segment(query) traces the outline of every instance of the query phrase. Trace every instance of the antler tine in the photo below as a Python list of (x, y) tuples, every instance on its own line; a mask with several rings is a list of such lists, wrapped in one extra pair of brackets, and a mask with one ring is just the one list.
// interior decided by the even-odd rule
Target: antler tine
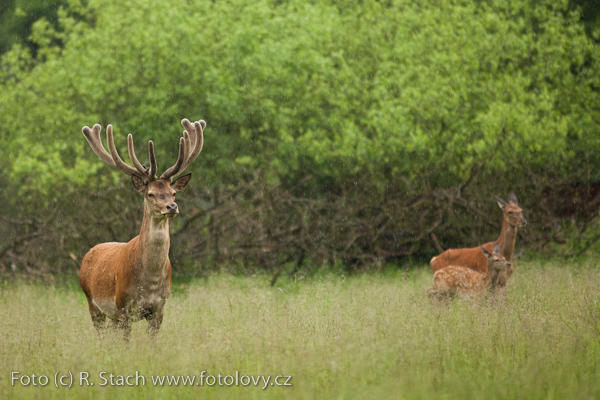
[(135, 153), (132, 134), (131, 133), (127, 135), (128, 143), (128, 150), (129, 156), (133, 163), (135, 167), (143, 179), (152, 176), (147, 173), (147, 168), (142, 165), (139, 161)]
[(134, 174), (139, 175), (138, 169), (132, 167), (127, 164), (123, 162), (118, 153), (116, 147), (114, 143), (114, 139), (112, 129), (112, 125), (109, 124), (107, 127), (107, 140), (110, 153), (114, 162), (114, 166), (126, 174), (130, 176)]
[(149, 176), (151, 180), (157, 179), (156, 178), (157, 165), (156, 158), (154, 149), (154, 145), (152, 140), (151, 139), (148, 143), (148, 147), (149, 157), (150, 167)]
[(182, 168), (182, 172), (188, 164), (188, 161), (191, 155), (197, 144), (198, 140), (198, 136), (193, 124), (185, 117), (181, 122), (185, 129), (183, 132), (184, 138), (187, 134), (189, 140), (187, 144), (188, 146), (186, 150), (186, 156)]
[(194, 122), (194, 130), (196, 134), (196, 140), (193, 149), (186, 162), (182, 168), (184, 170), (195, 160), (202, 150), (204, 138), (203, 137), (203, 130), (206, 125), (206, 121), (201, 120)]
[(179, 153), (177, 161), (173, 166), (168, 169), (161, 175), (160, 179), (170, 179), (174, 175), (178, 173), (184, 161), (185, 155), (185, 139), (182, 137), (179, 144)]
[(102, 160), (112, 166), (116, 166), (112, 158), (108, 152), (107, 152), (102, 144), (100, 137), (101, 127), (99, 124), (95, 124), (91, 130), (88, 126), (83, 126), (82, 131), (88, 143), (92, 149), (98, 156)]
[(183, 134), (185, 149), (185, 154), (184, 163), (189, 158), (193, 145), (191, 141), (192, 140), (188, 131), (184, 129)]
[(190, 137), (191, 144), (192, 150), (196, 145), (198, 140), (198, 136), (193, 124), (186, 118), (183, 118), (181, 122), (182, 125), (185, 129), (184, 134), (186, 130), (187, 131)]

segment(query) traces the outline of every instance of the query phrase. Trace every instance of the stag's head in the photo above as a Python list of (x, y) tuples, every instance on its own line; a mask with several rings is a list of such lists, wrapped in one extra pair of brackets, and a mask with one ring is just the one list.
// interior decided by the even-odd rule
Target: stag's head
[(179, 213), (178, 207), (175, 201), (175, 196), (178, 191), (183, 191), (191, 178), (191, 172), (174, 180), (172, 178), (181, 173), (191, 164), (201, 151), (203, 146), (203, 130), (206, 126), (206, 122), (202, 120), (192, 123), (187, 119), (183, 119), (181, 123), (185, 129), (179, 143), (179, 155), (176, 163), (165, 171), (158, 179), (156, 175), (157, 165), (153, 142), (148, 141), (149, 167), (141, 164), (135, 153), (132, 135), (128, 134), (128, 151), (133, 167), (125, 163), (118, 154), (114, 141), (112, 125), (108, 125), (106, 130), (109, 153), (105, 150), (100, 138), (101, 126), (97, 123), (91, 129), (85, 126), (82, 130), (90, 146), (100, 159), (131, 177), (133, 186), (136, 190), (144, 196), (145, 209), (156, 218), (167, 218), (175, 216)]
[(513, 265), (505, 259), (505, 257), (500, 254), (500, 250), (498, 244), (496, 243), (493, 248), (493, 252), (491, 253), (483, 247), (481, 247), (484, 254), (488, 260), (488, 270), (493, 270), (500, 271), (509, 269)]
[(504, 216), (504, 220), (511, 226), (516, 227), (520, 226), (524, 226), (528, 223), (522, 214), (522, 209), (518, 205), (518, 201), (516, 196), (514, 192), (510, 192), (507, 203), (499, 197), (495, 196), (499, 206), (503, 210)]

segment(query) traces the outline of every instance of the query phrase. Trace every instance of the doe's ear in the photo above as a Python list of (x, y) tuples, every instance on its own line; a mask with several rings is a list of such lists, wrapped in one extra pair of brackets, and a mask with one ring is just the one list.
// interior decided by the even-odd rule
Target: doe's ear
[(481, 247), (481, 248), (484, 254), (487, 258), (491, 257), (492, 255), (489, 251), (482, 246)]
[(143, 180), (143, 179), (138, 176), (134, 174), (131, 175), (132, 182), (134, 189), (140, 193), (142, 193), (146, 186), (146, 185)]
[(499, 206), (503, 211), (506, 206), (506, 204), (504, 200), (503, 200), (499, 197), (498, 196), (494, 196)]
[(171, 186), (174, 190), (179, 191), (183, 191), (187, 185), (191, 178), (191, 173), (182, 176), (177, 179), (173, 182), (172, 181)]
[(518, 205), (518, 201), (516, 196), (514, 192), (511, 191), (508, 197), (508, 201), (509, 203), (514, 205)]

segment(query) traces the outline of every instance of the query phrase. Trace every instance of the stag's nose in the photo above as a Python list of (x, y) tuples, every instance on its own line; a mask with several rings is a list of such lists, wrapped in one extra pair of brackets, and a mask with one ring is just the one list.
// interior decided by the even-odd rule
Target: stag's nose
[(178, 207), (176, 203), (175, 202), (171, 202), (166, 205), (166, 207), (168, 212), (171, 213), (178, 213)]
[(522, 217), (522, 221), (521, 221), (523, 225), (523, 226), (527, 225), (527, 220), (526, 219)]

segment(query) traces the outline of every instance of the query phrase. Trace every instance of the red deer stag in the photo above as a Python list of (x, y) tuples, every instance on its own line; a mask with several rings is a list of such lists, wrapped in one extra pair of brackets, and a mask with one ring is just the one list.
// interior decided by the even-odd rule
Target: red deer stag
[[(496, 195), (495, 197), (499, 206), (503, 211), (503, 222), (501, 232), (499, 238), (495, 241), (487, 243), (482, 245), (488, 252), (492, 251), (495, 244), (499, 245), (501, 255), (508, 261), (512, 263), (513, 254), (515, 245), (518, 227), (526, 225), (527, 221), (522, 215), (522, 210), (518, 205), (518, 201), (516, 195), (512, 192), (510, 192), (507, 203)], [(473, 248), (451, 249), (447, 250), (438, 256), (432, 258), (430, 262), (431, 267), (434, 272), (451, 265), (459, 265), (484, 273), (487, 271), (488, 265), (487, 259), (478, 247)], [(508, 280), (514, 271), (514, 265), (507, 270), (502, 272), (493, 278), (492, 285), (495, 289), (505, 287)]]
[(95, 328), (101, 333), (107, 316), (128, 337), (131, 327), (131, 323), (143, 319), (148, 321), (150, 334), (155, 337), (163, 320), (163, 309), (171, 290), (171, 266), (168, 255), (170, 245), (169, 220), (179, 213), (175, 198), (176, 192), (184, 190), (191, 177), (191, 172), (173, 181), (172, 177), (182, 173), (201, 152), (203, 145), (203, 130), (207, 124), (202, 120), (193, 123), (183, 118), (182, 123), (185, 129), (179, 143), (179, 155), (176, 163), (156, 179), (157, 165), (153, 142), (149, 141), (149, 168), (138, 162), (134, 149), (132, 135), (128, 135), (128, 152), (134, 167), (123, 162), (115, 148), (112, 125), (108, 125), (106, 131), (109, 153), (105, 149), (100, 138), (101, 125), (97, 124), (91, 129), (85, 126), (82, 130), (91, 148), (103, 161), (130, 176), (134, 187), (144, 198), (144, 211), (140, 234), (126, 243), (111, 242), (95, 245), (83, 258), (80, 270), (80, 283), (88, 301), (90, 314)]
[(426, 291), (430, 299), (440, 299), (451, 297), (458, 294), (462, 297), (473, 298), (479, 298), (483, 296), (485, 289), (491, 286), (493, 280), (497, 278), (499, 274), (506, 271), (512, 267), (511, 263), (504, 257), (500, 254), (500, 249), (497, 243), (493, 245), (493, 253), (488, 252), (483, 246), (479, 248), (485, 258), (487, 263), (487, 271), (483, 273), (474, 270), (463, 266), (448, 266), (435, 272), (433, 286)]

